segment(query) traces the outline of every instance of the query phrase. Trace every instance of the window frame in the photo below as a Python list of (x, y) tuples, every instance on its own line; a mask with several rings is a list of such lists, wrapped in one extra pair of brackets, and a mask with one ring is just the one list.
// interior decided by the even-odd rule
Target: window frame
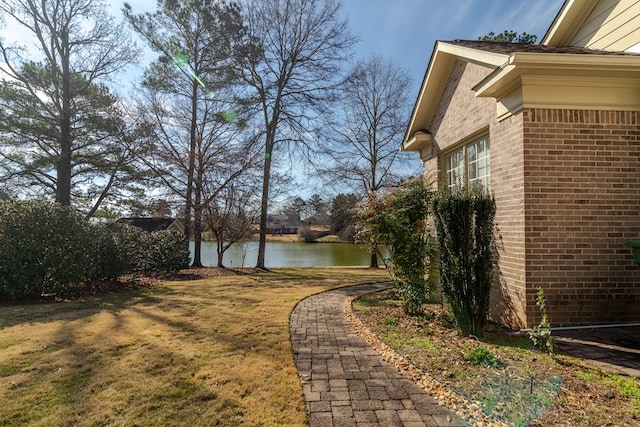
[[(491, 187), (491, 146), (489, 132), (482, 132), (464, 140), (454, 146), (443, 154), (442, 159), (442, 164), (443, 184), (451, 190), (460, 187), (461, 184), (470, 185), (480, 184), (489, 191)], [(470, 148), (481, 144), (485, 145), (482, 151), (476, 149), (476, 153), (482, 153), (484, 156), (478, 156), (473, 160), (470, 161)], [(470, 165), (475, 164), (479, 166), (475, 168), (476, 172), (476, 176), (470, 180)], [(455, 167), (452, 167), (452, 160), (457, 157)], [(484, 175), (479, 175), (480, 170), (484, 170)], [(451, 182), (455, 175), (456, 182)], [(460, 157), (462, 163), (460, 165)], [(460, 177), (460, 169), (462, 177)]]

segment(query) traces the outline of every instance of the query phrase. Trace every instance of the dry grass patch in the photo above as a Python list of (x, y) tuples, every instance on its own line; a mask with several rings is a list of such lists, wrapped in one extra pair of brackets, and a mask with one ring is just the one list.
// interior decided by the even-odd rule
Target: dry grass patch
[(385, 271), (360, 268), (311, 268), (307, 269), (279, 269), (267, 272), (206, 277), (195, 280), (180, 279), (203, 276), (190, 274), (151, 288), (93, 297), (83, 301), (0, 306), (0, 425), (43, 426), (98, 426), (102, 425), (143, 426), (235, 426), (304, 425), (306, 421), (301, 386), (296, 373), (289, 336), (289, 316), (297, 302), (309, 295), (339, 286), (389, 280)]

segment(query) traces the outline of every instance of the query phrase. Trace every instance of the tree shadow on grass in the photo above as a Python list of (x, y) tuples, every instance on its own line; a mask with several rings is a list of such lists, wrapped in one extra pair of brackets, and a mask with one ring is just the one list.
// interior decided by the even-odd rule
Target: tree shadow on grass
[(119, 311), (136, 304), (144, 303), (148, 304), (158, 302), (162, 294), (171, 291), (167, 288), (159, 285), (152, 288), (125, 290), (87, 297), (75, 300), (59, 300), (55, 299), (17, 303), (7, 303), (0, 305), (0, 328), (4, 328), (22, 324), (44, 323), (63, 320), (70, 321), (93, 315), (103, 310)]
[[(7, 408), (0, 418), (24, 413), (24, 424), (44, 420), (55, 412), (60, 425), (81, 424), (103, 410), (101, 422), (114, 423), (124, 420), (139, 421), (146, 425), (191, 423), (197, 410), (209, 411), (208, 421), (192, 425), (214, 425), (214, 420), (241, 425), (245, 409), (243, 401), (244, 389), (250, 386), (246, 378), (234, 376), (233, 369), (217, 370), (208, 366), (219, 364), (236, 368), (248, 356), (260, 366), (268, 367), (274, 350), (287, 335), (286, 318), (282, 321), (262, 317), (257, 325), (258, 304), (263, 300), (240, 294), (227, 295), (223, 301), (219, 295), (202, 293), (196, 288), (193, 296), (174, 289), (167, 291), (155, 289), (162, 295), (135, 294), (111, 296), (90, 301), (13, 307), (28, 311), (14, 324), (27, 323), (29, 318), (42, 325), (31, 325), (43, 333), (30, 339), (27, 347), (34, 357), (17, 354), (4, 361), (16, 365), (17, 378), (16, 393), (26, 393), (28, 388), (41, 390), (40, 399), (51, 404), (42, 406), (41, 414), (25, 410), (33, 399), (23, 399), (18, 407)], [(279, 364), (272, 375), (280, 375), (281, 368)], [(280, 358), (288, 356), (280, 350)]]

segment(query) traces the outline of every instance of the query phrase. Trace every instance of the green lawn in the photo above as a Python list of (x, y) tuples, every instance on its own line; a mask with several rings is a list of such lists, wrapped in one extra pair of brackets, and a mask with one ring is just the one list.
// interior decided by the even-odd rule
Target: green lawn
[(276, 269), (269, 272), (213, 277), (196, 280), (171, 281), (152, 288), (93, 297), (82, 301), (0, 306), (0, 425), (23, 426), (235, 426), (306, 425), (301, 386), (296, 373), (289, 336), (289, 316), (297, 302), (309, 295), (344, 285), (389, 280), (386, 271), (361, 268), (309, 268), (305, 269)]

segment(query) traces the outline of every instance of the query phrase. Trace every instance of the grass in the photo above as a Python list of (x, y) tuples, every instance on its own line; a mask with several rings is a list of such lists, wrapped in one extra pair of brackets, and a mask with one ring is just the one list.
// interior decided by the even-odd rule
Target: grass
[(344, 241), (340, 239), (340, 237), (336, 235), (327, 235), (314, 240), (319, 243), (344, 243)]
[(640, 408), (640, 385), (636, 379), (611, 373), (600, 371), (595, 371), (581, 371), (577, 373), (576, 377), (581, 380), (593, 384), (599, 384), (605, 387), (617, 387), (622, 397), (633, 398), (637, 407)]
[(171, 281), (157, 287), (93, 297), (83, 301), (0, 306), (0, 425), (41, 426), (217, 426), (301, 426), (306, 424), (303, 398), (289, 339), (289, 316), (297, 302), (309, 295), (344, 285), (389, 280), (386, 271), (360, 268), (312, 268), (308, 269), (279, 269), (263, 273), (230, 275), (193, 280)]

